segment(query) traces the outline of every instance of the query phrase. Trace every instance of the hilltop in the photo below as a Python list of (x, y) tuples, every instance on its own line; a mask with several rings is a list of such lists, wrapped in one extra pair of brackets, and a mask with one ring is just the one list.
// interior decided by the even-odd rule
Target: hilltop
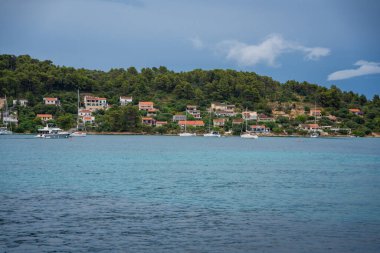
[[(33, 132), (43, 123), (40, 118), (36, 118), (37, 114), (52, 114), (51, 121), (66, 129), (74, 127), (77, 115), (77, 89), (81, 91), (81, 106), (85, 107), (84, 96), (92, 96), (106, 99), (107, 106), (100, 110), (92, 110), (91, 115), (95, 119), (85, 127), (93, 131), (117, 131), (175, 133), (181, 131), (178, 123), (172, 121), (174, 115), (184, 113), (188, 105), (194, 105), (205, 125), (191, 130), (199, 132), (207, 131), (209, 122), (208, 108), (213, 104), (234, 105), (234, 114), (226, 115), (218, 115), (214, 109), (212, 118), (225, 118), (222, 126), (214, 125), (215, 129), (237, 133), (242, 126), (234, 126), (233, 121), (242, 117), (242, 111), (257, 113), (257, 117), (249, 117), (251, 125), (260, 126), (264, 125), (268, 131), (280, 134), (306, 134), (308, 130), (305, 124), (312, 123), (316, 115), (318, 127), (327, 134), (344, 133), (348, 128), (355, 135), (363, 136), (380, 131), (380, 99), (377, 94), (369, 101), (364, 95), (343, 91), (334, 85), (328, 88), (314, 84), (292, 80), (282, 83), (256, 73), (231, 70), (205, 70), (197, 69), (186, 72), (173, 72), (162, 66), (157, 68), (144, 68), (139, 71), (133, 67), (126, 69), (112, 69), (108, 72), (96, 70), (80, 69), (55, 65), (49, 60), (40, 61), (27, 55), (18, 56), (8, 55), (0, 55), (0, 97), (7, 96), (8, 104), (12, 105), (13, 100), (27, 99), (27, 106), (23, 106), (18, 102), (12, 107), (13, 115), (18, 118), (18, 124), (12, 127), (18, 132)], [(150, 101), (154, 103), (155, 113), (139, 110), (138, 105), (140, 101)], [(59, 98), (60, 106), (51, 106), (44, 104), (44, 97)], [(120, 106), (120, 96), (132, 97), (133, 101), (124, 106)], [(143, 121), (148, 116), (155, 122), (168, 122), (158, 127)], [(317, 106), (317, 112), (312, 110)]]

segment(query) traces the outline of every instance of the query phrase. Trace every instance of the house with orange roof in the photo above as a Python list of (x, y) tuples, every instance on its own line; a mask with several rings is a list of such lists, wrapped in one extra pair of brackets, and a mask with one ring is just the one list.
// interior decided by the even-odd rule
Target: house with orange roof
[(198, 110), (196, 105), (187, 105), (186, 111), (188, 111), (186, 112), (190, 114), (196, 119), (201, 119), (201, 115), (200, 110)]
[(43, 100), (45, 105), (52, 105), (59, 106), (60, 104), (60, 102), (58, 98), (54, 97), (44, 97)]
[(45, 122), (53, 119), (53, 118), (52, 114), (37, 114), (36, 117), (41, 119), (41, 120)]
[(320, 130), (320, 126), (317, 124), (301, 124), (300, 123), (299, 128), (304, 130), (311, 131)]
[(93, 124), (95, 121), (95, 117), (93, 116), (84, 116), (83, 115), (82, 120), (85, 125), (86, 123)]
[(184, 120), (186, 121), (178, 121), (178, 125), (182, 127), (187, 126), (202, 127), (205, 125), (203, 121), (201, 120), (186, 120), (188, 121)]
[(351, 108), (353, 109), (349, 109), (349, 113), (350, 112), (356, 115), (362, 115), (363, 113), (360, 109), (356, 108)]
[(270, 117), (265, 114), (261, 114), (259, 115), (257, 120), (260, 122), (273, 122), (276, 120), (272, 117)]
[(144, 110), (146, 111), (154, 109), (154, 103), (149, 101), (141, 101), (141, 103), (140, 101), (138, 105), (139, 109), (140, 110)]
[(248, 120), (257, 120), (257, 112), (253, 111), (243, 111), (242, 114), (243, 119)]
[(147, 115), (148, 117), (152, 117), (156, 116), (158, 109), (154, 108), (150, 109), (147, 110)]
[(151, 117), (142, 117), (142, 124), (147, 125), (154, 126), (156, 122), (155, 119), (154, 119)]
[(319, 109), (310, 109), (309, 116), (317, 117), (321, 117), (322, 115), (321, 110)]
[(81, 109), (80, 111), (79, 109), (78, 116), (81, 117), (87, 116), (87, 117), (92, 115), (92, 114), (91, 110), (85, 109)]
[(213, 126), (222, 127), (224, 127), (225, 123), (225, 119), (223, 118), (216, 118), (218, 119), (213, 119)]
[(86, 96), (84, 96), (84, 105), (87, 110), (89, 110), (93, 111), (103, 109), (107, 109), (108, 105), (107, 103), (107, 99), (102, 97)]
[(244, 119), (240, 118), (235, 118), (237, 119), (233, 119), (232, 124), (235, 125), (239, 125), (244, 123)]
[(168, 124), (168, 122), (166, 121), (156, 121), (156, 125), (155, 123), (156, 127), (160, 127)]
[(223, 103), (213, 102), (215, 103), (211, 103), (211, 105), (210, 110), (215, 112), (215, 115), (222, 117), (231, 117), (236, 115), (235, 110), (235, 105), (230, 105)]

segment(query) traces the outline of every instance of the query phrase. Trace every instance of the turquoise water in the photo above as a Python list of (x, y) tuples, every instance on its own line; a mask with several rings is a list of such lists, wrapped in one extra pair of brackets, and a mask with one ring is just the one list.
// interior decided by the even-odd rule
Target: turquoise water
[(17, 135), (0, 137), (0, 252), (246, 252), (380, 252), (380, 139), (348, 138), (344, 139), (264, 138), (249, 140), (234, 137), (217, 139), (197, 137), (193, 138), (153, 136), (92, 136), (59, 140), (44, 140)]

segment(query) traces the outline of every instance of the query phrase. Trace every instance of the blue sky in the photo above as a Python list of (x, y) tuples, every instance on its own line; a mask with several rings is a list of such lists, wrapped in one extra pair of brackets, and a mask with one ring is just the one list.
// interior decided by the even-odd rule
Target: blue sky
[(344, 90), (350, 90), (367, 95), (370, 99), (375, 94), (380, 94), (380, 35), (378, 26), (380, 22), (380, 0), (286, 0), (230, 0), (81, 0), (0, 0), (0, 54), (27, 54), (42, 60), (49, 59), (59, 65), (106, 70), (114, 68), (166, 66), (174, 71), (185, 71), (197, 68), (208, 69), (220, 68), (253, 71), (259, 74), (270, 76), (282, 82), (289, 80), (306, 81), (326, 86), (334, 84)]

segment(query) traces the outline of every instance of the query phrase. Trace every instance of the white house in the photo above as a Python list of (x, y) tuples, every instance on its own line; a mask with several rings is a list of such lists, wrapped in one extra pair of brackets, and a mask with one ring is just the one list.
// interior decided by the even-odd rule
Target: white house
[(26, 107), (28, 103), (28, 100), (24, 99), (16, 99), (18, 100), (13, 100), (13, 105), (15, 105), (20, 104), (18, 105), (22, 106)]
[(248, 120), (257, 120), (257, 112), (251, 111), (243, 111), (242, 114), (243, 119)]
[(133, 100), (131, 96), (120, 96), (119, 101), (120, 101), (120, 105), (122, 106), (126, 105), (130, 103), (132, 103)]
[(52, 97), (47, 97), (43, 98), (45, 106), (46, 105), (52, 105), (59, 106), (60, 104), (60, 102), (58, 98)]

